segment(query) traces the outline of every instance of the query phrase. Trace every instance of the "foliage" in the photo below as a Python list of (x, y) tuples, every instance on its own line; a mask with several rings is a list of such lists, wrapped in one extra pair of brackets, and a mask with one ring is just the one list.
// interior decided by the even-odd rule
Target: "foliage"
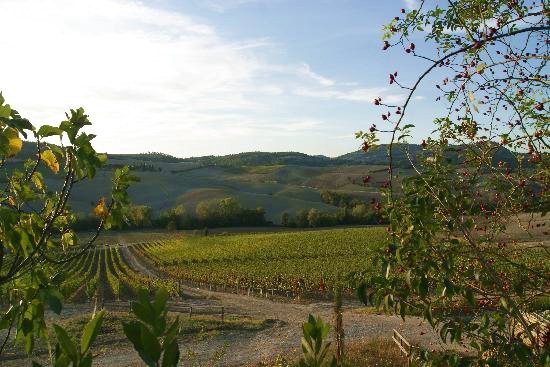
[(304, 323), (302, 328), (303, 332), (303, 336), (301, 342), (303, 355), (298, 364), (299, 367), (337, 367), (336, 357), (330, 358), (330, 342), (324, 342), (328, 335), (330, 328), (329, 324), (325, 323), (320, 317), (315, 318), (314, 316), (310, 315), (309, 316), (308, 322)]
[(326, 190), (321, 190), (320, 195), (323, 202), (334, 206), (348, 208), (352, 208), (359, 204), (365, 203), (360, 199), (354, 195), (349, 193), (343, 193), (334, 191)]
[(253, 209), (244, 208), (233, 198), (230, 197), (219, 200), (204, 201), (199, 203), (196, 208), (196, 213), (199, 226), (215, 227), (238, 226), (257, 226), (267, 224), (265, 217), (265, 210), (260, 207)]
[[(238, 201), (231, 197), (223, 199), (203, 201), (199, 202), (196, 207), (196, 213), (188, 213), (185, 207), (181, 205), (162, 211), (156, 216), (151, 207), (144, 205), (128, 205), (125, 211), (125, 220), (115, 226), (115, 229), (129, 229), (162, 228), (171, 230), (184, 229), (200, 229), (206, 227), (213, 227), (264, 226), (270, 224), (265, 218), (265, 210), (260, 207), (254, 209), (244, 208)], [(72, 226), (72, 230), (89, 230), (97, 226), (98, 218), (95, 214), (87, 216), (79, 216)]]
[[(438, 101), (446, 106), (446, 114), (435, 119), (435, 131), (422, 142), (423, 154), (407, 156), (417, 175), (403, 179), (400, 188), (392, 149), (387, 149), (390, 166), (385, 193), (388, 202), (382, 207), (390, 221), (390, 245), (379, 256), (382, 273), (368, 279), (363, 289), (371, 289), (370, 298), (375, 304), (405, 316), (411, 309), (421, 314), (438, 332), (443, 342), (466, 344), (472, 353), (466, 356), (450, 353), (446, 358), (449, 365), (536, 366), (550, 364), (550, 350), (544, 336), (544, 317), (530, 312), (532, 302), (548, 293), (549, 275), (548, 246), (536, 244), (516, 244), (507, 234), (513, 222), (524, 223), (527, 234), (535, 214), (523, 211), (537, 211), (545, 215), (549, 208), (548, 109), (548, 75), (544, 74), (549, 57), (549, 11), (547, 2), (467, 0), (451, 0), (442, 5), (420, 1), (418, 8), (410, 11), (403, 10), (385, 28), (383, 50), (397, 50), (426, 62), (426, 67), (409, 86), (396, 71), (389, 75), (389, 83), (407, 92), (403, 105), (389, 105), (377, 97), (373, 103), (383, 109), (382, 127), (374, 125), (367, 131), (356, 134), (364, 140), (363, 150), (368, 152), (384, 133), (390, 133), (391, 144), (405, 142), (415, 128), (407, 113), (419, 87), (431, 77), (437, 79)], [(415, 45), (414, 38), (424, 36), (425, 45)], [(420, 356), (429, 364), (430, 353)], [(508, 159), (501, 159), (504, 150)]]
[[(340, 273), (346, 291), (351, 291), (355, 285), (355, 279), (362, 279), (366, 273), (372, 273), (375, 269), (367, 269), (377, 251), (385, 246), (385, 228), (354, 228), (352, 229), (340, 229), (275, 233), (240, 234), (207, 236), (190, 236), (179, 239), (150, 242), (133, 246), (140, 257), (167, 274), (175, 278), (220, 285), (274, 289), (284, 292), (319, 292), (321, 281), (332, 289)], [(363, 242), (366, 237), (370, 240), (368, 246)]]
[[(58, 367), (90, 367), (92, 364), (92, 354), (89, 349), (99, 333), (105, 312), (101, 311), (91, 317), (91, 319), (84, 328), (80, 342), (80, 349), (73, 339), (64, 328), (58, 325), (54, 324), (54, 329), (57, 340), (53, 360), (53, 366)], [(41, 365), (33, 361), (33, 367), (37, 367)]]
[[(328, 227), (340, 225), (366, 225), (381, 224), (386, 221), (381, 217), (377, 211), (368, 205), (363, 203), (359, 203), (350, 209), (346, 208), (341, 208), (335, 212), (325, 212), (312, 208), (308, 210), (302, 209), (298, 211), (293, 215), (287, 212), (283, 212), (281, 218), (281, 225), (288, 227), (311, 228), (320, 227)], [(376, 204), (371, 206), (379, 207)]]
[(149, 300), (148, 292), (142, 288), (138, 293), (138, 301), (132, 302), (131, 307), (134, 314), (139, 320), (123, 322), (123, 329), (126, 336), (132, 343), (142, 359), (149, 367), (166, 367), (177, 366), (180, 358), (179, 346), (176, 338), (179, 332), (179, 317), (172, 324), (168, 326), (167, 319), (167, 310), (166, 305), (168, 298), (168, 293), (162, 289), (158, 290), (153, 301)]
[[(15, 343), (22, 343), (29, 354), (33, 350), (36, 337), (47, 339), (44, 317), (45, 308), (49, 308), (57, 314), (61, 313), (63, 296), (58, 290), (63, 278), (54, 269), (79, 257), (90, 248), (101, 231), (124, 220), (125, 207), (129, 202), (126, 190), (134, 179), (125, 167), (114, 172), (111, 199), (99, 198), (92, 211), (98, 218), (98, 225), (92, 239), (84, 244), (80, 244), (77, 236), (71, 227), (74, 219), (68, 204), (73, 189), (80, 181), (93, 179), (97, 171), (106, 162), (106, 156), (95, 151), (91, 144), (95, 135), (86, 133), (81, 130), (91, 124), (83, 109), (72, 110), (58, 126), (44, 125), (37, 129), (7, 104), (0, 93), (0, 166), (6, 170), (6, 184), (0, 193), (0, 292), (8, 310), (0, 312), (0, 330), (5, 330), (7, 336), (0, 347), (0, 355), (15, 328)], [(67, 349), (70, 343), (59, 340), (60, 347), (59, 360), (65, 361), (67, 356), (73, 363), (86, 365), (90, 357), (85, 347), (78, 355)], [(23, 139), (31, 135), (35, 141), (35, 155), (23, 162), (16, 159), (23, 147)], [(45, 177), (63, 176), (61, 187), (47, 188)], [(59, 137), (60, 145), (43, 142), (52, 137)], [(66, 338), (60, 328), (57, 338)]]

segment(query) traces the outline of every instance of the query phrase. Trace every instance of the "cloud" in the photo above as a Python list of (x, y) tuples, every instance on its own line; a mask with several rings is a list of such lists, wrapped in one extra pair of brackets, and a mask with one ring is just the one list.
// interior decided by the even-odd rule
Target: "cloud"
[(300, 88), (294, 89), (294, 94), (301, 96), (312, 97), (326, 99), (332, 99), (356, 102), (367, 102), (372, 103), (375, 98), (382, 97), (385, 103), (395, 104), (404, 102), (405, 96), (402, 94), (394, 94), (388, 93), (388, 88), (360, 88), (344, 90), (340, 89), (322, 89)]
[(331, 86), (335, 84), (336, 83), (332, 80), (316, 73), (312, 71), (309, 65), (304, 63), (297, 70), (298, 74), (306, 77), (317, 82), (318, 83), (323, 86)]
[[(226, 40), (211, 25), (182, 13), (158, 9), (144, 3), (132, 0), (0, 0), (2, 4), (2, 25), (10, 34), (0, 38), (0, 49), (9, 50), (0, 63), (0, 88), (9, 103), (37, 125), (59, 123), (68, 109), (83, 106), (94, 124), (89, 130), (98, 136), (95, 142), (98, 150), (120, 153), (129, 152), (161, 151), (179, 156), (236, 152), (248, 149), (262, 149), (262, 144), (270, 144), (269, 149), (296, 144), (293, 150), (321, 151), (331, 148), (316, 140), (308, 139), (313, 132), (328, 139), (348, 118), (348, 107), (339, 111), (338, 100), (370, 104), (375, 97), (381, 96), (388, 102), (402, 99), (401, 95), (391, 94), (384, 88), (366, 88), (355, 82), (343, 83), (313, 71), (309, 64), (298, 60), (285, 65), (270, 62), (265, 56), (273, 45), (268, 38)], [(335, 101), (329, 108), (335, 112), (330, 117), (320, 112), (312, 98)], [(221, 4), (238, 5), (248, 0), (220, 1)], [(283, 135), (286, 139), (270, 139)]]
[(100, 146), (105, 149), (117, 143), (121, 136), (134, 136), (135, 130), (144, 129), (152, 135), (161, 133), (160, 125), (169, 125), (172, 130), (186, 130), (207, 115), (212, 119), (229, 111), (245, 111), (257, 109), (259, 103), (246, 95), (252, 90), (274, 94), (281, 93), (275, 86), (255, 87), (255, 77), (264, 67), (251, 51), (269, 43), (266, 39), (243, 41), (237, 43), (225, 41), (218, 36), (214, 28), (179, 13), (155, 9), (134, 1), (118, 0), (75, 1), (65, 0), (13, 0), (2, 2), (3, 28), (12, 30), (9, 36), (0, 38), (0, 49), (10, 50), (11, 57), (3, 57), (0, 69), (0, 86), (9, 102), (38, 124), (58, 122), (66, 110), (83, 105), (96, 123), (92, 130), (98, 133)]
[(418, 0), (404, 0), (405, 6), (410, 10), (418, 9), (419, 7), (419, 5)]
[(274, 0), (199, 0), (199, 4), (201, 4), (205, 6), (211, 10), (220, 13), (224, 13), (229, 10), (245, 5), (259, 3), (266, 3)]

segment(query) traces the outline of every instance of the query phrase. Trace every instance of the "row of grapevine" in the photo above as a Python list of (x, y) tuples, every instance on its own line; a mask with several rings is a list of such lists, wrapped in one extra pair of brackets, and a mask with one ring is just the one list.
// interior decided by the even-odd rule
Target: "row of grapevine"
[(363, 279), (367, 272), (374, 271), (372, 260), (375, 253), (386, 246), (386, 234), (384, 228), (349, 228), (328, 230), (251, 234), (242, 234), (202, 237), (191, 237), (175, 240), (166, 240), (137, 244), (132, 247), (136, 255), (172, 278), (212, 284), (254, 288), (273, 289), (296, 292), (325, 290), (336, 284), (352, 289), (359, 279)]
[(97, 296), (104, 300), (115, 299), (127, 299), (135, 296), (138, 289), (144, 287), (152, 291), (161, 287), (165, 288), (172, 294), (177, 294), (177, 286), (175, 282), (169, 279), (165, 280), (147, 276), (133, 270), (126, 262), (119, 247), (104, 247), (91, 250), (67, 263), (60, 269), (64, 275), (64, 280), (61, 285), (61, 291), (67, 299), (72, 300), (88, 299)]

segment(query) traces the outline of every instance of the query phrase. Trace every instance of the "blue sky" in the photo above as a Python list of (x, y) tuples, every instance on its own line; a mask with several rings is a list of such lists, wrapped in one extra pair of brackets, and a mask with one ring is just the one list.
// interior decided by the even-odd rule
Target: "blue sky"
[[(401, 53), (381, 51), (381, 27), (403, 8), (415, 7), (415, 1), (317, 0), (154, 0), (138, 2), (127, 0), (0, 0), (8, 29), (18, 29), (0, 40), (0, 47), (13, 50), (18, 56), (0, 64), (0, 89), (9, 102), (37, 125), (59, 122), (68, 108), (83, 106), (91, 117), (98, 149), (118, 153), (160, 151), (182, 157), (248, 151), (294, 151), (335, 156), (357, 149), (360, 143), (354, 139), (354, 133), (375, 123), (380, 126), (380, 111), (371, 102), (380, 95), (387, 101), (400, 102), (404, 92), (388, 85), (388, 74), (398, 69), (401, 80), (409, 80), (421, 70), (423, 64)], [(435, 113), (434, 98), (428, 88), (420, 90), (408, 119), (419, 126), (412, 140), (417, 140), (426, 134)], [(423, 48), (420, 39), (417, 48)]]

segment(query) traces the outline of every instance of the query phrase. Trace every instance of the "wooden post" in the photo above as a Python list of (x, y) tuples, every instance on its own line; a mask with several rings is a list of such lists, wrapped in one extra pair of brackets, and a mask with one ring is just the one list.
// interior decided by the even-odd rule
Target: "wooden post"
[(224, 312), (225, 314), (224, 310), (224, 306), (221, 306), (221, 319), (223, 324), (224, 320), (224, 315), (225, 317)]
[(392, 338), (397, 345), (401, 351), (406, 357), (407, 359), (407, 367), (411, 367), (412, 355), (412, 347), (410, 343), (395, 329), (393, 329), (393, 333)]
[(341, 289), (338, 285), (335, 289), (334, 306), (334, 318), (335, 325), (334, 329), (336, 345), (336, 359), (339, 365), (342, 363), (344, 356), (344, 337), (345, 339), (343, 323), (342, 300), (342, 296)]
[(189, 319), (191, 319), (192, 315), (192, 306), (189, 306)]

